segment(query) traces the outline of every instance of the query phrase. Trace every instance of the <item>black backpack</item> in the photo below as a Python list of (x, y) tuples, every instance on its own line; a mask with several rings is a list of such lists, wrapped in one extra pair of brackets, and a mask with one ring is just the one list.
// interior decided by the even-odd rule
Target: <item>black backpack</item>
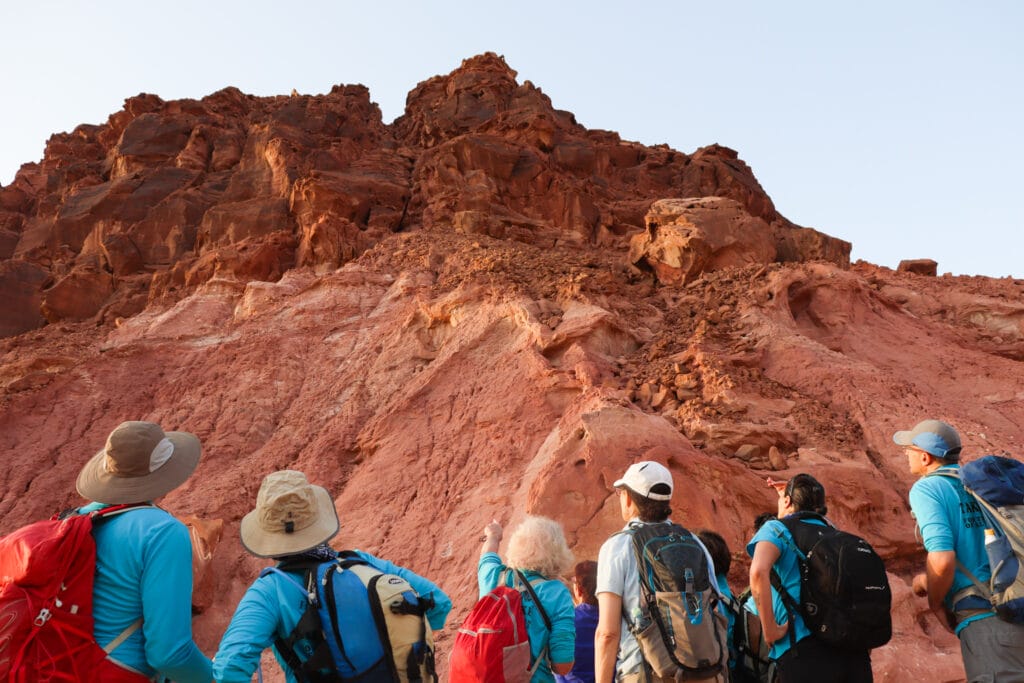
[[(863, 651), (882, 646), (891, 639), (891, 591), (883, 561), (866, 541), (852, 534), (836, 529), (823, 516), (810, 512), (799, 512), (780, 520), (790, 532), (798, 550), (797, 557), (801, 575), (801, 600), (799, 606), (781, 586), (781, 579), (773, 568), (772, 584), (781, 597), (792, 622), (793, 613), (799, 611), (812, 635), (824, 642), (844, 650)], [(818, 520), (824, 524), (809, 524), (802, 520)], [(795, 643), (795, 631), (790, 628), (791, 643)]]
[(769, 660), (769, 646), (763, 636), (759, 617), (742, 607), (752, 595), (749, 587), (737, 597), (726, 599), (724, 605), (734, 618), (733, 630), (730, 646), (730, 655), (734, 661), (733, 668), (730, 674), (730, 683), (777, 683), (778, 677), (774, 663)]

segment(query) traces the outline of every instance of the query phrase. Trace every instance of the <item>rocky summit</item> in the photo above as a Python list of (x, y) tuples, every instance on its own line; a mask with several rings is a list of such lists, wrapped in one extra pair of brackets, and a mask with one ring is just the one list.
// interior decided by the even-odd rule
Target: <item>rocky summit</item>
[(766, 480), (808, 471), (825, 483), (832, 520), (868, 539), (886, 560), (894, 593), (894, 639), (872, 655), (877, 681), (962, 679), (957, 639), (939, 628), (909, 584), (924, 562), (906, 500), (913, 479), (891, 433), (933, 416), (960, 428), (967, 460), (988, 453), (1024, 455), (1024, 280), (941, 276), (927, 254), (910, 254), (897, 271), (849, 259), (850, 242), (786, 220), (736, 152), (714, 143), (690, 153), (623, 140), (615, 132), (586, 129), (494, 54), (483, 54), (412, 89), (403, 116), (386, 125), (365, 86), (339, 84), (327, 94), (255, 97), (230, 87), (201, 99), (169, 101), (145, 93), (131, 98), (105, 122), (50, 137), (41, 163), (27, 163), (0, 193), (0, 442), (8, 464), (0, 472), (0, 533), (81, 502), (73, 486), (79, 468), (123, 419), (147, 419), (200, 436), (204, 455), (196, 474), (161, 504), (190, 523), (195, 541), (197, 641), (211, 656), (237, 602), (264, 563), (246, 554), (238, 541), (238, 520), (252, 507), (262, 475), (280, 468), (300, 469), (334, 493), (342, 529), (334, 544), (378, 553), (437, 581), (456, 601), (447, 629), (438, 636), (441, 662), (476, 594), (475, 571), (480, 531), (493, 517), (510, 526), (529, 513), (561, 521), (578, 559), (594, 559), (602, 541), (622, 525), (611, 484), (634, 459), (666, 462), (676, 478), (675, 521), (722, 532), (733, 552), (732, 584), (745, 587), (753, 516), (777, 505)]

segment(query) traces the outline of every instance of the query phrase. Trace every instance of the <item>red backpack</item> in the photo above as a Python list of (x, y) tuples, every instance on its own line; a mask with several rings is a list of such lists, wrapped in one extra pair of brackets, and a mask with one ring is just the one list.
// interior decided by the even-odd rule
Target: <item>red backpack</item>
[(104, 649), (95, 642), (93, 631), (93, 585), (96, 563), (96, 545), (91, 533), (95, 521), (140, 505), (115, 505), (86, 514), (35, 522), (0, 539), (0, 680), (21, 683), (57, 681), (76, 682), (112, 680), (107, 655), (141, 626), (141, 618)]
[(523, 606), (522, 590), (527, 591), (540, 612), (550, 633), (551, 625), (548, 617), (530, 584), (517, 569), (516, 574), (516, 588), (499, 585), (479, 600), (459, 628), (449, 659), (449, 683), (528, 683), (546, 654), (546, 649), (531, 667), (531, 653)]

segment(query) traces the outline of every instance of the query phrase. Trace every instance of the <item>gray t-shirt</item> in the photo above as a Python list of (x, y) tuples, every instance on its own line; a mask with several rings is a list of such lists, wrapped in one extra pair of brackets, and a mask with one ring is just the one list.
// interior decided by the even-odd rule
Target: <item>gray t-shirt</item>
[[(596, 593), (614, 593), (622, 598), (623, 617), (620, 626), (620, 641), (616, 668), (618, 676), (635, 673), (641, 670), (642, 660), (638, 642), (629, 630), (629, 623), (636, 621), (641, 614), (641, 600), (638, 571), (632, 544), (632, 534), (620, 532), (611, 536), (602, 546), (599, 552), (596, 588)], [(624, 527), (623, 531), (646, 524), (635, 518)], [(714, 566), (710, 556), (705, 548), (711, 576), (715, 576)], [(716, 593), (718, 587), (712, 581)], [(626, 615), (630, 617), (627, 622)]]

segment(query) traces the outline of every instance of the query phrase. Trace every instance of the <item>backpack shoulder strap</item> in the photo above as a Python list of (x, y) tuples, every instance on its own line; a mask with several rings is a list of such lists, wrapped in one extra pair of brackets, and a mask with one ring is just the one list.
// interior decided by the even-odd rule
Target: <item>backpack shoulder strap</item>
[[(316, 585), (318, 568), (322, 562), (296, 560), (283, 562), (277, 566), (264, 568), (260, 573), (259, 577), (275, 574), (283, 577), (288, 585), (292, 585), (305, 594), (307, 602), (307, 606), (292, 631), (286, 636), (277, 635), (274, 640), (274, 645), (278, 653), (298, 683), (312, 683), (319, 679), (315, 672), (334, 668), (333, 658), (323, 636), (323, 630), (317, 609), (319, 602)], [(303, 661), (295, 650), (298, 642), (305, 642), (304, 648), (308, 650), (312, 643), (312, 653)], [(289, 573), (289, 571), (301, 571), (305, 577), (305, 586)]]
[[(518, 590), (527, 592), (540, 614), (550, 637), (550, 635), (553, 631), (552, 623), (546, 611), (529, 580), (528, 581), (522, 571), (518, 569), (514, 569), (513, 585)], [(532, 678), (533, 673), (539, 668), (541, 661), (548, 660), (550, 667), (549, 644), (545, 644), (537, 659), (533, 662), (529, 670)], [(537, 583), (543, 583), (549, 579), (542, 578), (537, 580)], [(518, 584), (523, 585), (520, 589)]]
[[(519, 568), (514, 570), (516, 575), (533, 602), (537, 607), (541, 615), (545, 625), (550, 634), (552, 630), (552, 624), (550, 619), (531, 584)], [(536, 583), (544, 583), (550, 579), (536, 579)]]
[[(823, 516), (811, 512), (798, 512), (778, 520), (788, 532), (788, 537), (781, 536), (782, 540), (795, 551), (801, 583), (805, 577), (805, 567), (807, 560), (807, 553), (800, 545), (798, 538), (802, 535), (799, 531), (803, 519), (818, 519), (827, 523)], [(795, 616), (801, 613), (800, 606), (794, 597), (783, 585), (781, 576), (773, 564), (770, 573), (770, 584), (778, 594), (786, 611), (789, 622), (789, 632), (790, 648), (795, 647), (796, 639)]]
[(950, 479), (961, 480), (961, 476), (959, 470), (946, 467), (940, 467), (924, 475), (925, 477), (938, 476)]
[(338, 552), (338, 557), (337, 561), (341, 569), (347, 569), (350, 567), (358, 565), (369, 565), (371, 564), (355, 551), (351, 550), (342, 550)]
[[(90, 517), (94, 525), (101, 521), (111, 518), (132, 510), (144, 508), (149, 508), (160, 509), (151, 503), (134, 503), (132, 504), (124, 504), (112, 505), (85, 513)], [(66, 516), (73, 516), (72, 513)]]
[(736, 617), (739, 617), (742, 613), (742, 602), (735, 596), (730, 596), (722, 595), (722, 603), (726, 610)]
[(808, 553), (813, 549), (813, 543), (808, 537), (808, 533), (816, 531), (813, 527), (818, 525), (807, 525), (806, 521), (819, 521), (829, 529), (837, 529), (827, 518), (817, 513), (808, 511), (800, 511), (778, 520), (786, 529), (789, 533), (789, 538), (783, 538), (797, 553), (798, 562), (802, 563), (806, 562)]

